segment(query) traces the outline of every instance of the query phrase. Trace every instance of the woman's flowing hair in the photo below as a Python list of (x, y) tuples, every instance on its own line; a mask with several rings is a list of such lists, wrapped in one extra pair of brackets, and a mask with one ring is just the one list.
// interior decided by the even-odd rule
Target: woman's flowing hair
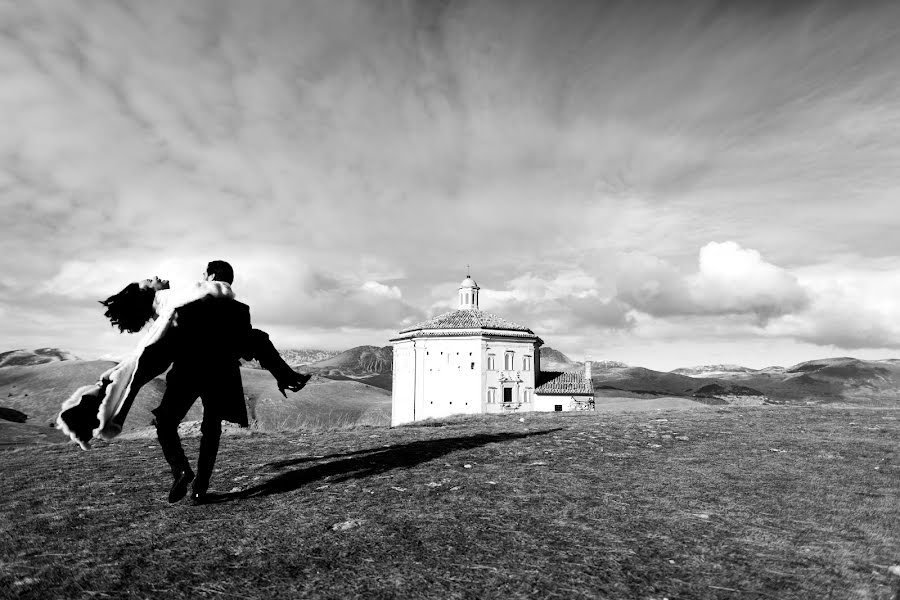
[(107, 309), (104, 314), (109, 320), (113, 327), (118, 327), (121, 332), (135, 333), (141, 330), (145, 324), (154, 317), (153, 305), (155, 294), (155, 290), (151, 288), (141, 288), (138, 283), (131, 283), (119, 292), (100, 302)]

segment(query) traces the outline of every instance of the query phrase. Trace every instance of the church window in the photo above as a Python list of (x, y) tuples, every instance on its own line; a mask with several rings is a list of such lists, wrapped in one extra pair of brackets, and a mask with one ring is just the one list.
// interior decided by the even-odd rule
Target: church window
[(531, 364), (532, 358), (531, 356), (525, 356), (523, 362), (523, 370), (528, 371), (530, 371), (532, 368)]
[(526, 388), (524, 391), (524, 396), (523, 401), (527, 403), (533, 402), (532, 401), (532, 396), (533, 390), (530, 388)]
[(514, 352), (508, 350), (505, 354), (504, 370), (514, 370)]
[(488, 388), (487, 402), (490, 403), (496, 403), (496, 388), (490, 387), (492, 388)]
[(491, 354), (488, 355), (487, 366), (487, 370), (488, 370), (492, 371), (496, 369), (495, 360), (495, 355)]
[(474, 370), (475, 366), (475, 364), (476, 363), (472, 362), (470, 364), (470, 370)]

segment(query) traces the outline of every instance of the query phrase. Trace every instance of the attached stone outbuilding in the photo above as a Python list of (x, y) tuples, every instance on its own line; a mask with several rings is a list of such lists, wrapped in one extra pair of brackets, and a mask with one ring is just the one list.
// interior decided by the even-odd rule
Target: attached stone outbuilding
[(591, 379), (591, 363), (587, 359), (584, 372), (551, 372), (541, 373), (538, 386), (535, 391), (535, 397), (534, 410), (544, 412), (560, 412), (594, 410), (595, 406), (593, 385)]

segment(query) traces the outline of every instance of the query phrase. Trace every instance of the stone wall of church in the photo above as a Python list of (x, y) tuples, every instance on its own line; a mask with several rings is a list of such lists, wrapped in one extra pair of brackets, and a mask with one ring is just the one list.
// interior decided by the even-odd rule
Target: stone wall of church
[(392, 405), (391, 426), (415, 421), (415, 413), (416, 357), (415, 341), (409, 340), (395, 343), (393, 347)]
[(417, 342), (422, 344), (420, 352), (424, 351), (423, 371), (421, 377), (423, 382), (421, 410), (417, 410), (416, 419), (443, 417), (456, 414), (478, 414), (482, 413), (481, 390), (482, 361), (480, 350), (481, 346), (480, 339), (476, 337), (469, 338), (432, 338)]
[(497, 413), (513, 410), (529, 411), (533, 409), (535, 380), (538, 354), (535, 342), (496, 338), (484, 338), (480, 334), (469, 337), (422, 338), (395, 342), (392, 402), (392, 425), (459, 414)]
[(533, 409), (534, 391), (538, 353), (535, 342), (505, 339), (488, 339), (484, 344), (485, 369), (483, 380), (485, 413), (497, 413), (511, 411), (529, 411)]

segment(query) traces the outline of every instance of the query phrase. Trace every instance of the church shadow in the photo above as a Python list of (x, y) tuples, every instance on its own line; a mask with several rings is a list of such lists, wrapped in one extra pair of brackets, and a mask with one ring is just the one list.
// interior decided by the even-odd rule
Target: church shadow
[(318, 457), (306, 457), (268, 463), (269, 467), (281, 469), (314, 461), (330, 461), (323, 464), (317, 464), (284, 472), (262, 483), (241, 491), (215, 495), (214, 502), (223, 502), (290, 492), (311, 483), (327, 479), (329, 483), (338, 483), (353, 479), (364, 479), (396, 469), (407, 468), (430, 461), (455, 451), (472, 449), (489, 444), (506, 442), (555, 432), (561, 428), (524, 433), (505, 433), (487, 434), (418, 441), (386, 447), (380, 447)]

